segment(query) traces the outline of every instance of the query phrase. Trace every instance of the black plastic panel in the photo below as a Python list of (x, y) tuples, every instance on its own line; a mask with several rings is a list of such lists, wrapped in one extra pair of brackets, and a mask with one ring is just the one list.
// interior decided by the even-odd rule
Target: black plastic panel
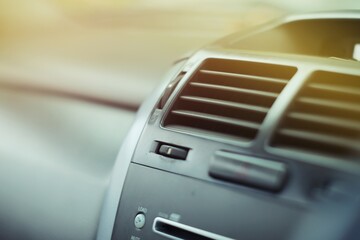
[[(262, 196), (245, 194), (239, 191), (191, 178), (169, 173), (135, 164), (130, 165), (116, 220), (112, 239), (166, 239), (152, 231), (152, 225), (155, 218), (159, 216), (165, 218), (170, 217), (172, 213), (180, 216), (179, 222), (234, 239), (263, 240), (265, 236), (267, 240), (284, 240), (289, 238), (300, 219), (307, 212), (298, 206), (273, 198)], [(133, 222), (136, 214), (142, 211), (146, 216), (146, 224), (141, 230), (136, 229)]]

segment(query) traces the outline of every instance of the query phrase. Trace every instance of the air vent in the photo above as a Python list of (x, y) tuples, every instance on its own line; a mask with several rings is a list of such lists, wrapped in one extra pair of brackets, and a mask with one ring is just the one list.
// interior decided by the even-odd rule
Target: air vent
[(197, 71), (191, 78), (178, 96), (170, 110), (164, 122), (165, 127), (195, 134), (212, 135), (230, 137), (240, 140), (249, 141), (255, 138), (259, 128), (269, 109), (289, 80), (296, 73), (296, 68), (278, 65), (268, 64), (253, 62), (218, 59), (208, 59), (201, 65)]
[(360, 144), (360, 76), (356, 76), (320, 71), (313, 74), (307, 82), (306, 86), (299, 93), (286, 115), (272, 142), (272, 146), (315, 153), (324, 155), (347, 156), (359, 155)]

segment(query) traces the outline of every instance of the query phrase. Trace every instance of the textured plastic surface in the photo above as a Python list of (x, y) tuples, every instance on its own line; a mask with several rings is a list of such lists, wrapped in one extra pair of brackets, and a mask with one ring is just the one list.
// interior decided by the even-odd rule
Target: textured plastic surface
[[(253, 240), (264, 239), (265, 235), (267, 240), (287, 240), (302, 215), (302, 207), (277, 200), (265, 195), (254, 195), (210, 183), (149, 168), (135, 164), (131, 164), (122, 196), (114, 228), (113, 240), (124, 239), (129, 239), (133, 236), (142, 239), (165, 239), (152, 231), (152, 223), (156, 217), (170, 218), (171, 214), (175, 213), (181, 216), (179, 222), (194, 227), (212, 232), (229, 238)], [(146, 209), (147, 222), (141, 231), (132, 226), (133, 219), (139, 209)]]

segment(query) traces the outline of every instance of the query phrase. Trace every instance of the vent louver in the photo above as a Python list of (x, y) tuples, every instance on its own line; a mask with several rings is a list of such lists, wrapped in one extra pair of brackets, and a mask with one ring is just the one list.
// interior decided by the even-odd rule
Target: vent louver
[(308, 80), (306, 85), (300, 92), (289, 109), (284, 119), (276, 133), (271, 144), (276, 147), (280, 147), (293, 150), (297, 150), (325, 155), (346, 156), (350, 156), (359, 155), (360, 145), (360, 77), (356, 76), (320, 71), (313, 73)]
[(207, 59), (199, 68), (196, 73), (192, 76), (175, 101), (164, 121), (164, 126), (168, 128), (180, 130), (197, 134), (208, 134), (235, 138), (235, 140), (242, 140), (249, 141), (255, 138), (258, 130), (269, 109), (289, 80), (296, 73), (296, 68), (278, 65), (251, 62), (220, 59)]

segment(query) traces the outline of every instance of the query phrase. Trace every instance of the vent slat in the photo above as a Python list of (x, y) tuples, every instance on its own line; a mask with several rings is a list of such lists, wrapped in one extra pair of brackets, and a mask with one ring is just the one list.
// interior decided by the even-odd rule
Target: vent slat
[(309, 141), (310, 143), (317, 142), (324, 144), (351, 149), (359, 149), (360, 145), (360, 141), (352, 140), (345, 138), (336, 137), (324, 134), (318, 134), (311, 132), (302, 131), (291, 129), (280, 129), (279, 134), (288, 136), (290, 137), (299, 138), (303, 140)]
[(251, 105), (247, 104), (243, 104), (234, 102), (226, 101), (215, 99), (206, 98), (202, 97), (186, 96), (181, 96), (180, 98), (184, 100), (190, 101), (203, 103), (208, 104), (220, 105), (221, 106), (230, 107), (239, 109), (248, 110), (256, 112), (267, 113), (269, 109), (269, 108)]
[(297, 112), (293, 112), (289, 114), (288, 113), (288, 117), (299, 120), (310, 122), (323, 124), (328, 125), (334, 127), (342, 128), (353, 129), (357, 131), (360, 131), (360, 122), (343, 119), (334, 117), (315, 115), (317, 114), (310, 114)]
[(187, 133), (193, 135), (198, 135), (206, 138), (227, 139), (237, 142), (242, 141), (248, 142), (254, 140), (264, 119), (270, 108), (278, 96), (295, 73), (297, 69), (293, 67), (264, 63), (244, 61), (228, 59), (206, 59), (192, 75), (186, 84), (178, 94), (172, 105), (168, 111), (163, 122), (163, 126), (170, 130), (177, 130), (182, 133)]
[(193, 86), (199, 87), (212, 89), (221, 90), (232, 92), (243, 93), (259, 96), (267, 97), (272, 98), (277, 98), (279, 94), (261, 91), (255, 90), (238, 88), (234, 87), (225, 86), (212, 84), (208, 84), (196, 82), (191, 82), (190, 85)]
[(343, 86), (337, 86), (328, 84), (318, 83), (312, 83), (308, 85), (310, 86), (309, 87), (314, 89), (327, 91), (332, 92), (348, 94), (360, 96), (360, 89)]
[(238, 120), (236, 119), (229, 118), (215, 115), (201, 113), (197, 112), (188, 111), (176, 110), (172, 110), (171, 113), (188, 117), (197, 118), (212, 121), (214, 122), (227, 124), (242, 127), (253, 129), (257, 129), (261, 126), (259, 124), (251, 122)]
[(218, 76), (221, 77), (221, 76), (238, 78), (243, 79), (243, 78), (248, 79), (254, 80), (256, 81), (269, 82), (277, 84), (286, 85), (288, 81), (283, 79), (267, 77), (252, 75), (243, 74), (237, 73), (233, 73), (216, 71), (208, 70), (200, 70), (200, 73)]
[(337, 100), (333, 100), (317, 99), (313, 97), (298, 97), (300, 98), (296, 100), (299, 102), (314, 105), (316, 105), (322, 107), (328, 107), (336, 109), (334, 110), (338, 109), (347, 110), (347, 111), (356, 112), (360, 113), (360, 105)]

